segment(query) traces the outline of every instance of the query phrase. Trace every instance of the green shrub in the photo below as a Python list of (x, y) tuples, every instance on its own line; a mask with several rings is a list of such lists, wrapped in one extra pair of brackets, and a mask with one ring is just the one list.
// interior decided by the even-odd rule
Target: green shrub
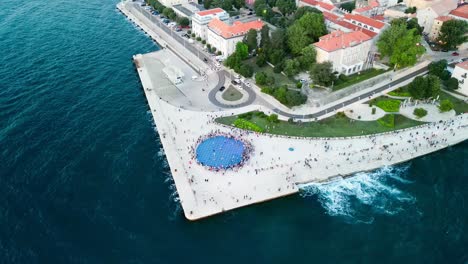
[(254, 123), (241, 118), (237, 118), (234, 122), (234, 124), (233, 125), (238, 128), (243, 129), (249, 130), (257, 132), (264, 132), (264, 129)]
[(421, 118), (427, 115), (427, 111), (425, 109), (421, 108), (415, 108), (413, 112), (413, 113), (416, 117)]
[(372, 107), (372, 115), (375, 115), (376, 111), (376, 110), (375, 106), (373, 109)]
[(193, 34), (192, 32), (191, 37), (195, 37), (196, 36), (194, 32)]
[(440, 112), (447, 112), (453, 109), (454, 108), (454, 104), (448, 99), (447, 99), (440, 101), (439, 108)]
[(202, 40), (202, 44), (206, 44), (206, 40)]
[(391, 128), (394, 128), (395, 124), (395, 119), (394, 114), (388, 114), (383, 117), (377, 120), (380, 125)]
[(339, 118), (345, 118), (346, 116), (344, 112), (337, 112), (336, 117)]
[(197, 42), (198, 41), (201, 41), (201, 37), (196, 37)]
[(267, 121), (271, 122), (272, 123), (277, 123), (279, 122), (278, 115), (276, 114), (271, 114), (271, 115), (267, 117)]
[(191, 35), (192, 31), (191, 33), (191, 30), (188, 30), (187, 33), (189, 35)]
[(452, 77), (453, 78), (448, 79), (446, 82), (446, 86), (448, 90), (457, 90), (459, 87), (459, 83), (457, 79)]
[(271, 95), (280, 102), (285, 105), (289, 107), (295, 106), (303, 104), (307, 101), (307, 96), (304, 95), (300, 92), (292, 90), (288, 90), (286, 86), (281, 86), (279, 87), (264, 87), (260, 90), (264, 93)]
[(302, 82), (297, 82), (296, 84), (296, 88), (300, 88), (298, 89), (302, 88)]
[(401, 101), (397, 100), (390, 99), (388, 100), (382, 100), (378, 101), (375, 105), (383, 110), (387, 112), (398, 112), (400, 107)]

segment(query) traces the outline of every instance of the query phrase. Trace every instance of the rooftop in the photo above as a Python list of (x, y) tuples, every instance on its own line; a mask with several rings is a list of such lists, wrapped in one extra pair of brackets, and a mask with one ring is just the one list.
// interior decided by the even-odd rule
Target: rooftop
[(315, 46), (326, 51), (330, 52), (338, 50), (343, 49), (361, 44), (361, 43), (371, 39), (371, 37), (361, 31), (355, 31), (346, 33), (342, 31), (339, 30), (331, 32), (331, 33), (321, 37), (319, 41), (313, 44)]
[(465, 4), (450, 12), (451, 15), (463, 18), (468, 19), (468, 4)]
[(195, 13), (198, 14), (200, 16), (212, 15), (225, 12), (223, 9), (219, 8), (213, 8), (215, 9), (211, 9), (202, 11)]
[(360, 22), (369, 26), (380, 29), (384, 27), (385, 25), (386, 24), (380, 21), (376, 20), (375, 20), (371, 18), (357, 14), (345, 14), (344, 17), (347, 20), (354, 20), (358, 22)]
[(445, 22), (454, 18), (451, 17), (449, 16), (440, 16), (438, 17), (434, 20), (438, 20), (444, 22)]
[(263, 27), (264, 23), (260, 20), (251, 21), (249, 22), (243, 23), (239, 21), (235, 21), (232, 25), (227, 24), (215, 17), (207, 26), (219, 35), (223, 36), (225, 38), (230, 38), (243, 35), (247, 33), (250, 29), (259, 30)]
[(456, 67), (458, 67), (462, 68), (466, 70), (468, 70), (468, 60), (457, 64), (456, 63)]
[(334, 5), (319, 1), (315, 0), (301, 0), (301, 2), (314, 6), (316, 6), (326, 10), (331, 11), (335, 9), (335, 7)]
[(372, 38), (376, 36), (378, 34), (377, 33), (360, 27), (351, 23), (345, 21), (340, 17), (334, 14), (327, 12), (323, 12), (324, 18), (329, 21), (333, 23), (343, 27), (349, 29), (353, 31), (360, 31), (364, 33)]

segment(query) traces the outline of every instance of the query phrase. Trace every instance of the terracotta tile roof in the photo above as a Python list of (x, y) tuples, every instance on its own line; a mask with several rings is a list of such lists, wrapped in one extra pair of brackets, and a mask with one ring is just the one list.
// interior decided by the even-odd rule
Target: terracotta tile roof
[(326, 10), (331, 11), (335, 9), (335, 6), (327, 3), (315, 0), (301, 0), (301, 2), (314, 6), (319, 7)]
[(371, 37), (367, 35), (360, 31), (355, 31), (346, 33), (342, 31), (339, 30), (331, 32), (331, 33), (321, 37), (319, 41), (313, 44), (318, 48), (319, 48), (328, 52), (332, 52), (340, 49), (344, 49), (349, 47), (358, 45), (362, 43), (371, 39)]
[(219, 8), (213, 8), (215, 9), (211, 9), (202, 11), (195, 13), (198, 14), (200, 16), (213, 15), (219, 13), (226, 12), (223, 9)]
[(450, 17), (451, 16), (440, 16), (436, 18), (435, 19), (435, 20), (439, 20), (440, 21), (445, 22), (454, 18)]
[(244, 35), (251, 29), (259, 30), (263, 27), (264, 23), (260, 20), (251, 21), (249, 22), (243, 23), (239, 21), (235, 21), (232, 25), (227, 24), (215, 17), (207, 26), (219, 35), (223, 36), (225, 38), (230, 38)]
[(466, 61), (456, 64), (456, 67), (458, 67), (462, 68), (466, 70), (468, 70), (468, 61)]
[(372, 19), (382, 21), (386, 20), (384, 19), (386, 18), (382, 15), (375, 15), (377, 16), (373, 16)]
[(468, 19), (468, 4), (464, 4), (466, 5), (461, 6), (454, 10), (450, 12), (451, 15), (463, 18)]
[(380, 29), (384, 27), (385, 25), (386, 24), (380, 21), (376, 20), (375, 20), (371, 18), (357, 14), (345, 14), (344, 16), (345, 20), (350, 20), (348, 21), (354, 20), (361, 23), (366, 24), (369, 26)]
[(324, 11), (323, 14), (324, 18), (328, 21), (341, 26), (345, 28), (349, 29), (353, 31), (361, 31), (372, 38), (376, 36), (378, 34), (377, 33), (360, 27), (351, 23), (345, 21), (340, 17), (334, 14), (327, 12)]

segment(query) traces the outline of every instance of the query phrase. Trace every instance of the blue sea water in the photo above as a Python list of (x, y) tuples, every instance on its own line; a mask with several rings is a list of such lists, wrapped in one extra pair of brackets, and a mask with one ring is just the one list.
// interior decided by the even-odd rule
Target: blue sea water
[(216, 136), (209, 138), (205, 139), (197, 146), (196, 151), (196, 157), (198, 161), (202, 164), (206, 166), (217, 168), (228, 168), (237, 165), (242, 161), (245, 147), (243, 142), (239, 140), (233, 138), (229, 138), (225, 136)]
[(382, 169), (330, 184), (308, 186), (301, 194), (237, 210), (196, 222), (189, 222), (184, 219), (164, 155), (136, 73), (131, 60), (132, 55), (159, 49), (153, 42), (115, 10), (116, 0), (68, 1), (64, 0), (24, 1), (2, 0), (0, 4), (0, 263), (464, 263), (468, 262), (468, 142), (401, 165)]

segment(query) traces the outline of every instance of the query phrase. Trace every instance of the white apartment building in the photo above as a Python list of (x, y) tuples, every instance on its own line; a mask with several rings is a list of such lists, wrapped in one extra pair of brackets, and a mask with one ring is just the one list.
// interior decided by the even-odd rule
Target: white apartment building
[(245, 34), (247, 34), (250, 29), (256, 30), (257, 32), (260, 31), (264, 24), (261, 20), (257, 20), (244, 23), (236, 21), (231, 25), (225, 22), (218, 19), (219, 18), (215, 18), (208, 24), (207, 37), (206, 39), (208, 44), (215, 48), (222, 53), (223, 57), (227, 57), (235, 51), (236, 45), (237, 43), (242, 41)]
[(348, 75), (356, 73), (364, 69), (372, 44), (371, 37), (361, 31), (345, 32), (339, 30), (331, 32), (330, 34), (321, 37), (318, 42), (313, 44), (316, 48), (317, 54), (316, 59), (318, 63), (329, 61), (333, 64), (333, 70), (342, 74)]
[(459, 63), (456, 65), (451, 76), (457, 79), (459, 83), (459, 89), (456, 91), (468, 96), (468, 61), (464, 61), (466, 62)]
[(207, 39), (207, 28), (209, 23), (215, 18), (220, 19), (218, 20), (224, 21), (229, 19), (229, 15), (227, 12), (220, 8), (215, 8), (208, 10), (202, 11), (195, 13), (192, 17), (192, 32), (203, 39)]
[(457, 0), (443, 0), (439, 2), (430, 6), (417, 10), (417, 17), (419, 25), (424, 28), (424, 33), (429, 34), (432, 29), (434, 21), (437, 17), (443, 16), (447, 16), (451, 11), (457, 8)]

